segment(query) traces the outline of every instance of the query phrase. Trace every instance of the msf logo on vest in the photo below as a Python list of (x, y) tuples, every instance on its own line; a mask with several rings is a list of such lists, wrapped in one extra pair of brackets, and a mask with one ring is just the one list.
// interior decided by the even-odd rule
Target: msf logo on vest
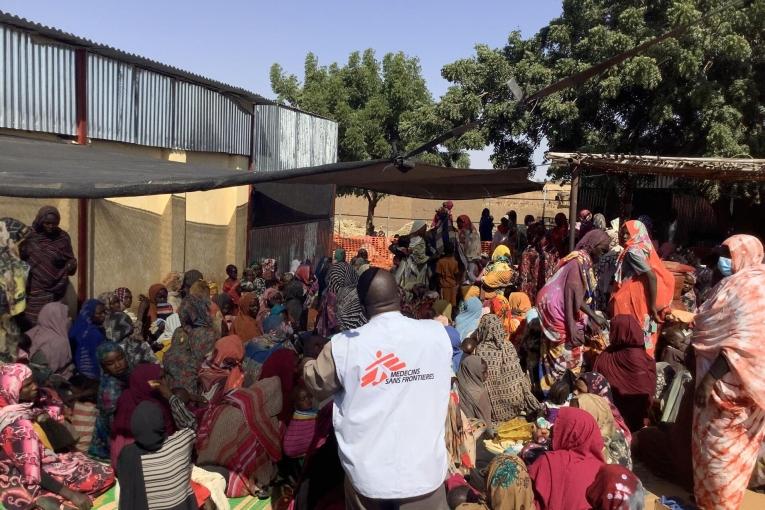
[(372, 386), (376, 386), (384, 382), (395, 372), (406, 368), (406, 364), (397, 357), (394, 353), (390, 353), (383, 356), (382, 351), (377, 351), (375, 361), (365, 368), (365, 372), (361, 380), (361, 387)]
[(382, 351), (377, 351), (375, 359), (370, 365), (366, 367), (364, 374), (361, 379), (361, 387), (376, 386), (383, 384), (387, 385), (429, 380), (434, 379), (434, 373), (421, 373), (421, 368), (407, 369), (406, 363), (404, 362), (393, 353), (383, 355)]

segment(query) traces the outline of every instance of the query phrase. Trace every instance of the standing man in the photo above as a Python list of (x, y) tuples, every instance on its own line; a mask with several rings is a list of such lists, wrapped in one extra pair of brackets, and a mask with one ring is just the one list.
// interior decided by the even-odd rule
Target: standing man
[(370, 322), (360, 328), (336, 334), (322, 350), (318, 358), (305, 363), (304, 376), (307, 385), (320, 401), (332, 394), (334, 398), (333, 421), (342, 465), (346, 474), (346, 507), (350, 510), (380, 510), (390, 508), (405, 510), (444, 510), (448, 508), (444, 486), (448, 462), (444, 437), (450, 387), (452, 350), (448, 335), (442, 325), (435, 321), (410, 319), (400, 314), (400, 298), (394, 277), (387, 271), (372, 267), (360, 276), (357, 291)]

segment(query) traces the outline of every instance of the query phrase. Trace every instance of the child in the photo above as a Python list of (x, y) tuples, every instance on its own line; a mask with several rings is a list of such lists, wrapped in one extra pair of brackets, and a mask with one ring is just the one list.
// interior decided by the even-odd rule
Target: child
[(295, 410), (291, 420), (287, 427), (284, 439), (284, 451), (288, 458), (302, 458), (307, 454), (316, 436), (318, 411), (314, 406), (312, 397), (308, 389), (302, 386), (297, 386), (293, 392), (292, 399)]
[(472, 337), (467, 337), (462, 343), (462, 350), (465, 356), (472, 355), (477, 347), (477, 343), (476, 339)]
[(454, 247), (452, 243), (446, 243), (444, 249), (444, 255), (438, 261), (436, 265), (436, 273), (438, 276), (438, 280), (441, 298), (449, 302), (453, 308), (456, 307), (459, 276), (459, 266), (454, 256)]
[(228, 277), (224, 282), (222, 289), (223, 293), (229, 295), (235, 307), (238, 307), (240, 297), (241, 297), (240, 281), (238, 279), (238, 268), (234, 265), (228, 265), (226, 268), (226, 273)]

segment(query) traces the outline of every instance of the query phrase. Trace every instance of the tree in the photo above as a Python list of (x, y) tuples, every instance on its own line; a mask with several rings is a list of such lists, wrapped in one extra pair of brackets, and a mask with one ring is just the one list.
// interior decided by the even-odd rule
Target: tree
[[(534, 148), (546, 137), (551, 150), (697, 156), (762, 156), (765, 150), (763, 94), (765, 71), (765, 0), (744, 1), (745, 7), (734, 7), (729, 0), (664, 0), (636, 2), (632, 0), (563, 0), (563, 14), (526, 40), (517, 32), (511, 33), (503, 49), (477, 46), (475, 56), (444, 66), (443, 76), (454, 84), (449, 94), (462, 98), (464, 120), (485, 119), (482, 131), (486, 143), (494, 144), (494, 165), (529, 165)], [(525, 108), (518, 108), (506, 80), (514, 76), (526, 95), (687, 22), (691, 27), (678, 38), (670, 38), (642, 55), (636, 56), (578, 87), (559, 92)], [(717, 186), (705, 186), (708, 196), (716, 194)], [(699, 23), (701, 15), (711, 13), (708, 20)], [(559, 176), (565, 176), (567, 169), (559, 169)]]
[[(417, 58), (408, 57), (401, 52), (386, 54), (380, 62), (371, 48), (362, 52), (352, 52), (344, 66), (334, 63), (328, 66), (320, 66), (317, 57), (311, 52), (306, 57), (302, 84), (295, 75), (287, 75), (279, 64), (273, 64), (270, 72), (271, 84), (279, 102), (338, 121), (338, 158), (340, 162), (387, 158), (418, 146), (451, 127), (446, 119), (439, 116), (441, 112), (428, 90)], [(424, 155), (418, 159), (449, 166), (468, 167), (468, 156), (453, 143)], [(374, 191), (355, 188), (338, 188), (338, 195), (364, 196), (368, 204), (366, 230), (368, 235), (374, 235), (373, 221), (375, 208), (385, 195)]]

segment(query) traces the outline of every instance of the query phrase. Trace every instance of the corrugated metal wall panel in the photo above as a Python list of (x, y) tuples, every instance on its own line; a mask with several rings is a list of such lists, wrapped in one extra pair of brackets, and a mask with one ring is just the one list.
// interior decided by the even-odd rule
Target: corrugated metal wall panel
[(136, 143), (146, 145), (167, 148), (172, 147), (173, 89), (172, 78), (156, 73), (140, 69), (134, 69), (134, 80), (136, 93), (135, 106)]
[(255, 110), (255, 128), (253, 149), (254, 169), (258, 171), (270, 171), (333, 163), (337, 161), (337, 126), (335, 122), (273, 105), (256, 105)]
[(221, 94), (200, 86), (188, 82), (174, 81), (175, 101), (174, 115), (175, 131), (172, 147), (180, 149), (210, 152), (223, 152), (231, 154), (249, 155), (250, 149), (251, 114), (242, 110), (235, 102)]
[[(251, 231), (250, 260), (260, 260), (264, 258), (278, 258), (281, 267), (286, 267), (291, 260), (311, 258), (330, 253), (331, 249), (333, 223), (331, 217), (334, 195), (334, 186), (328, 185), (299, 187), (273, 183), (255, 187), (250, 204), (253, 213), (252, 224), (256, 227)], [(273, 105), (255, 105), (255, 131), (253, 135), (253, 169), (263, 172), (297, 168), (337, 162), (337, 124), (332, 121)], [(273, 225), (271, 219), (258, 212), (257, 205), (260, 201), (278, 204), (282, 207), (285, 225)], [(298, 223), (307, 215), (314, 217), (320, 216), (326, 219)]]
[(74, 50), (63, 46), (35, 41), (29, 34), (0, 25), (0, 127), (6, 128), (71, 135), (76, 135), (75, 76)]
[(89, 137), (131, 143), (136, 143), (135, 119), (136, 115), (134, 72), (134, 67), (116, 60), (103, 57), (93, 54), (88, 54), (87, 88), (88, 110), (88, 133)]
[(266, 258), (273, 258), (277, 260), (280, 271), (288, 271), (291, 261), (295, 259), (301, 260), (312, 259), (330, 253), (332, 246), (332, 223), (329, 219), (320, 221), (271, 227), (257, 228), (251, 231), (251, 240), (250, 261), (260, 261)]

